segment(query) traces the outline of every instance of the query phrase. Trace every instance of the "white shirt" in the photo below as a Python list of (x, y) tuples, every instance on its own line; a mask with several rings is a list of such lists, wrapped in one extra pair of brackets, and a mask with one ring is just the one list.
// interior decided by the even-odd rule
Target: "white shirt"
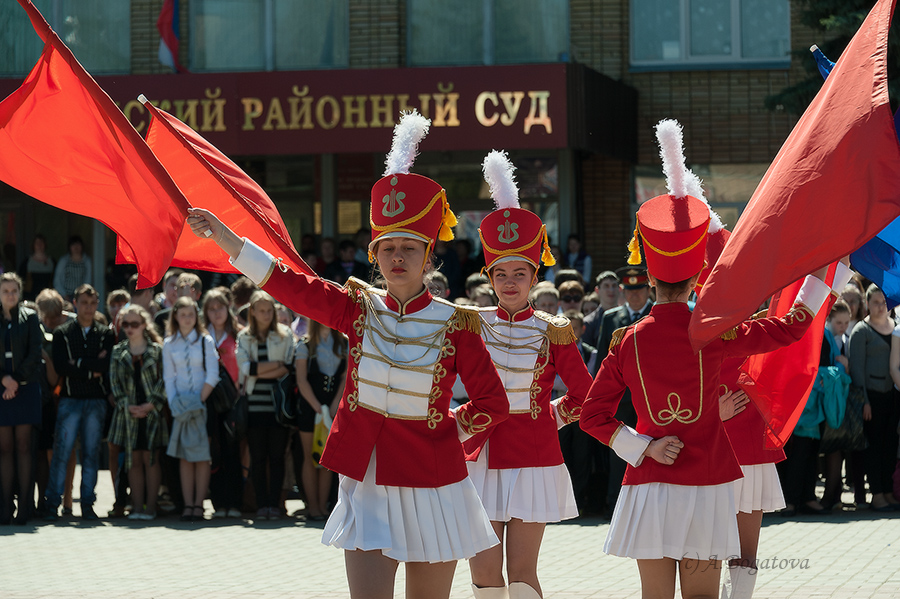
[(186, 338), (179, 332), (165, 339), (163, 347), (163, 375), (167, 397), (172, 398), (180, 394), (198, 394), (202, 391), (204, 384), (216, 385), (219, 380), (218, 355), (215, 344), (211, 336), (205, 334), (200, 340), (196, 331), (192, 330)]

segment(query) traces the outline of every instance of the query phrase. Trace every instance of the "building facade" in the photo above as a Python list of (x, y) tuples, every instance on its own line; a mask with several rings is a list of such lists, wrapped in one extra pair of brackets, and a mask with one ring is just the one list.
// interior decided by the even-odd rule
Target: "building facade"
[[(416, 108), (434, 121), (414, 170), (440, 181), (461, 221), (456, 235), (477, 241), (477, 224), (491, 206), (479, 162), (490, 149), (507, 149), (516, 165), (523, 206), (543, 215), (554, 242), (563, 246), (570, 232), (580, 235), (594, 260), (594, 273), (623, 265), (637, 203), (665, 191), (652, 125), (663, 118), (677, 118), (684, 126), (688, 164), (704, 179), (710, 200), (731, 228), (797, 118), (762, 106), (765, 97), (807, 76), (791, 49), (819, 41), (801, 24), (789, 0), (461, 0), (181, 0), (178, 4), (179, 60), (190, 72), (177, 74), (160, 62), (157, 22), (164, 0), (35, 0), (35, 4), (140, 132), (146, 130), (148, 116), (136, 98), (141, 93), (200, 132), (258, 181), (276, 203), (298, 248), (301, 236), (348, 237), (367, 224), (370, 186), (381, 175), (394, 121), (403, 108)], [(114, 254), (115, 237), (100, 224), (47, 207), (4, 185), (0, 197), (7, 265), (19, 263), (27, 256), (34, 233), (47, 235), (53, 256), (63, 255), (67, 236), (80, 233), (100, 273)], [(0, 7), (5, 48), (0, 65), (0, 93), (5, 96), (17, 87), (40, 53), (40, 43), (15, 2)]]

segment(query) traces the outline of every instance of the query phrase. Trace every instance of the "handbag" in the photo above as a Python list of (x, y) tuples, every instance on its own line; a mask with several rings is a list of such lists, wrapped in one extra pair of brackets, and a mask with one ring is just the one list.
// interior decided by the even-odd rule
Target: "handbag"
[[(234, 405), (238, 398), (239, 394), (237, 389), (230, 375), (221, 360), (218, 361), (219, 373), (219, 381), (214, 388), (207, 400), (207, 405), (218, 414), (226, 414)], [(203, 358), (203, 363), (205, 366), (205, 343), (201, 343), (201, 347)]]
[(230, 438), (235, 441), (245, 438), (247, 432), (249, 415), (249, 404), (246, 394), (239, 394), (231, 409), (227, 413), (222, 415), (222, 421), (225, 429)]
[(328, 405), (322, 405), (322, 412), (316, 414), (313, 435), (313, 441), (311, 449), (311, 456), (317, 467), (325, 446), (332, 422)]
[(281, 425), (287, 427), (298, 427), (300, 419), (300, 408), (298, 404), (299, 392), (297, 388), (295, 377), (293, 369), (289, 367), (288, 372), (277, 380), (272, 387), (272, 397), (276, 421)]
[(826, 425), (822, 434), (819, 452), (827, 454), (836, 451), (863, 451), (869, 446), (863, 431), (863, 409), (865, 402), (864, 392), (861, 388), (851, 385), (848, 392), (846, 409), (842, 425), (835, 429)]

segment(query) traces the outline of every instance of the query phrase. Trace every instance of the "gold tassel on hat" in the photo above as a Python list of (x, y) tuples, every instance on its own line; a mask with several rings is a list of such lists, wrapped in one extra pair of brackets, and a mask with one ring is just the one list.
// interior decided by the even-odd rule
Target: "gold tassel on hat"
[(439, 232), (438, 238), (442, 241), (450, 242), (455, 238), (451, 228), (458, 224), (458, 220), (450, 208), (445, 194), (442, 194), (443, 210), (443, 217)]
[(642, 260), (638, 238), (639, 234), (637, 225), (636, 225), (633, 238), (628, 245), (628, 249), (630, 253), (628, 260), (628, 265), (637, 265), (641, 264)]
[(546, 226), (542, 227), (543, 231), (543, 246), (544, 246), (542, 255), (541, 259), (546, 266), (553, 266), (557, 263), (550, 250), (549, 243), (546, 231)]

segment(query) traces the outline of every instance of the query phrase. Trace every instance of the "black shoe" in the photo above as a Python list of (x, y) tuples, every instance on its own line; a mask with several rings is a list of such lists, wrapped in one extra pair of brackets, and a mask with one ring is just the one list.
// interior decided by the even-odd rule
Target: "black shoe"
[(802, 514), (815, 515), (823, 515), (829, 513), (829, 510), (822, 508), (816, 508), (805, 503), (797, 505), (797, 512)]
[(48, 507), (46, 512), (43, 517), (43, 520), (47, 522), (55, 522), (59, 520), (58, 508), (53, 507)]
[(82, 515), (82, 519), (88, 521), (94, 521), (99, 520), (98, 516), (91, 505), (83, 505), (81, 509)]
[(73, 514), (73, 508), (71, 507), (64, 507), (62, 511), (62, 515), (65, 516), (72, 516)]

